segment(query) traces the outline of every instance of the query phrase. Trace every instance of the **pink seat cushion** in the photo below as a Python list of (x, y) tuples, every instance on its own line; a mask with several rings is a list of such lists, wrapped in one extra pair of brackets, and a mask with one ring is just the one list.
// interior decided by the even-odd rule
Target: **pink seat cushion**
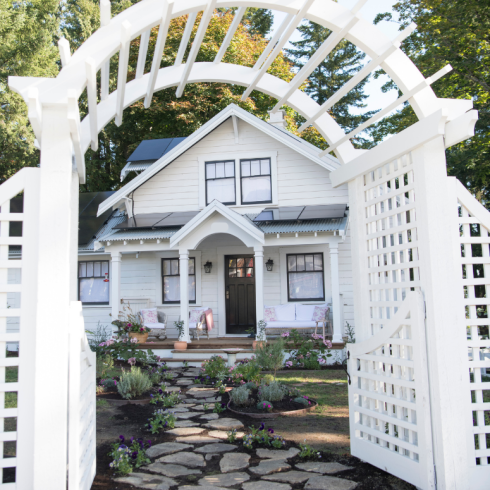
[(315, 321), (323, 321), (326, 319), (328, 308), (328, 306), (324, 305), (318, 305), (320, 306), (315, 306), (315, 307), (312, 320)]
[(265, 307), (264, 316), (264, 321), (267, 322), (273, 322), (277, 321), (276, 313), (275, 311), (275, 307)]

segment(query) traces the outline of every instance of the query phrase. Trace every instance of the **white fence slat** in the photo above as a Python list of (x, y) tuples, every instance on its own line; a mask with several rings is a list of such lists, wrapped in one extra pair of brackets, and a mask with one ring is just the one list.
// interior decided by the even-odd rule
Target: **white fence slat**
[(70, 309), (70, 362), (69, 385), (69, 454), (68, 459), (69, 463), (68, 486), (69, 490), (90, 490), (96, 472), (95, 409), (95, 390), (96, 386), (95, 357), (88, 344), (84, 328), (84, 321), (80, 302), (72, 302)]

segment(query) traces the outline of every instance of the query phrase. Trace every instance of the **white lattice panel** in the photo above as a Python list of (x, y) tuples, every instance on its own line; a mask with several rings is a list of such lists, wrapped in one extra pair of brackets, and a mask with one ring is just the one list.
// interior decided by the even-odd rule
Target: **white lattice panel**
[(467, 363), (470, 381), (471, 412), (467, 415), (473, 431), (474, 462), (476, 471), (485, 471), (485, 475), (481, 472), (481, 479), (488, 479), (490, 475), (490, 319), (489, 315), (490, 295), (490, 213), (457, 181), (458, 217), (460, 241), (460, 256), (462, 284), (461, 296), (464, 307), (464, 324), (460, 327), (466, 329), (467, 337), (468, 359)]
[(363, 176), (363, 197), (365, 212), (364, 224), (366, 231), (366, 240), (370, 329), (370, 335), (377, 333), (393, 316), (409, 292), (420, 288), (418, 247), (417, 242), (416, 199), (414, 189), (414, 174), (409, 154)]
[(410, 292), (392, 319), (384, 322), (384, 328), (366, 341), (349, 346), (349, 371), (351, 378), (349, 393), (351, 448), (352, 454), (398, 476), (423, 489), (434, 488), (434, 470), (432, 464), (432, 451), (429, 394), (425, 338), (424, 309), (421, 292)]
[(96, 412), (96, 401), (95, 397), (96, 385), (96, 364), (95, 353), (90, 350), (84, 328), (84, 321), (82, 313), (82, 307), (80, 302), (73, 302), (71, 306), (70, 319), (70, 364), (69, 397), (69, 490), (89, 490), (95, 477), (96, 465), (96, 434), (95, 430)]

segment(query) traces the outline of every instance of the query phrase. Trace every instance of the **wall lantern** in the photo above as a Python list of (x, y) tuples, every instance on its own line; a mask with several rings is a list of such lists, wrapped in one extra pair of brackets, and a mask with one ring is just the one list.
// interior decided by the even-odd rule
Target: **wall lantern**
[(266, 267), (269, 272), (273, 270), (273, 265), (274, 263), (272, 259), (270, 257), (269, 260), (265, 263)]
[(205, 274), (206, 273), (210, 273), (212, 268), (212, 263), (209, 261), (207, 261), (204, 265)]

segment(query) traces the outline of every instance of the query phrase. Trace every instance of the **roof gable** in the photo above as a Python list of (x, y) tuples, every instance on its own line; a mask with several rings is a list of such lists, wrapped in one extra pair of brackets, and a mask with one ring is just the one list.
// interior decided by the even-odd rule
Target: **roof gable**
[(100, 214), (116, 205), (125, 197), (134, 191), (216, 128), (232, 116), (238, 117), (273, 138), (301, 154), (329, 171), (335, 170), (341, 166), (337, 159), (328, 155), (319, 158), (321, 150), (298, 137), (284, 130), (265, 122), (234, 104), (230, 105), (171, 150), (99, 206), (99, 214)]

